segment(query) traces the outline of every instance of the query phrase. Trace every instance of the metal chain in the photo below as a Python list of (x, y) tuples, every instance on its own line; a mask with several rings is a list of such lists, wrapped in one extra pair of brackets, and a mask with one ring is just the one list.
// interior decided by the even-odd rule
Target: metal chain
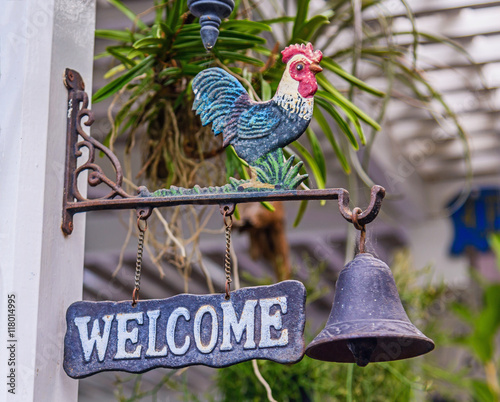
[[(147, 221), (143, 219), (139, 218), (137, 220), (137, 224), (139, 231), (138, 246), (136, 263), (135, 278), (135, 286), (132, 295), (132, 305), (134, 308), (139, 299), (140, 283), (141, 273), (143, 254), (144, 242), (145, 232), (147, 229)], [(141, 226), (141, 222), (144, 224)]]
[(230, 299), (230, 283), (232, 282), (231, 277), (231, 256), (230, 252), (231, 238), (231, 231), (233, 222), (232, 215), (225, 211), (224, 212), (225, 238), (226, 242), (226, 246), (224, 262), (224, 268), (226, 280), (225, 285), (225, 299), (228, 300)]

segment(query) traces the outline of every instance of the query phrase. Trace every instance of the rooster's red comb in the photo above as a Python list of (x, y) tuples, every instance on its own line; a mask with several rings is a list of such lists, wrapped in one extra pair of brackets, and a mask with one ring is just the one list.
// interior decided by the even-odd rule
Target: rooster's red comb
[(303, 54), (312, 61), (318, 63), (320, 62), (323, 56), (321, 50), (314, 51), (312, 44), (308, 43), (307, 45), (301, 44), (297, 44), (288, 46), (281, 52), (283, 57), (282, 61), (286, 64), (291, 58), (297, 54)]

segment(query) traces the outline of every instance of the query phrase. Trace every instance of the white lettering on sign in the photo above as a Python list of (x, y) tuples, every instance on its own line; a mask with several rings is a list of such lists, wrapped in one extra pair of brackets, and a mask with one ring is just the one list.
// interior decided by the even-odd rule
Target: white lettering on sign
[(183, 294), (160, 300), (142, 300), (132, 307), (130, 301), (114, 302), (110, 301), (96, 302), (85, 301), (73, 303), (66, 313), (67, 332), (64, 340), (65, 346), (63, 368), (71, 378), (81, 378), (103, 371), (116, 370), (139, 373), (158, 367), (179, 368), (199, 364), (218, 368), (253, 359), (266, 359), (281, 363), (296, 363), (303, 357), (305, 347), (303, 335), (305, 320), (305, 309), (306, 291), (304, 285), (297, 281), (285, 281), (275, 285), (240, 289), (232, 292), (230, 300), (225, 300), (223, 294), (201, 295)]
[(189, 348), (190, 344), (190, 338), (186, 334), (184, 343), (181, 347), (177, 347), (175, 343), (175, 331), (178, 319), (181, 315), (186, 321), (190, 321), (190, 315), (189, 310), (183, 307), (178, 307), (170, 315), (167, 323), (166, 336), (168, 346), (172, 353), (176, 355), (182, 355), (186, 353)]
[[(200, 307), (195, 316), (194, 323), (194, 335), (195, 343), (199, 351), (205, 354), (211, 353), (214, 348), (217, 342), (218, 334), (218, 326), (217, 315), (215, 310), (213, 306), (209, 305), (205, 305)], [(210, 339), (207, 345), (203, 345), (201, 338), (201, 325), (204, 314), (210, 314), (211, 318), (211, 330)]]
[(240, 289), (232, 292), (230, 300), (225, 300), (223, 294), (201, 295), (183, 294), (160, 300), (142, 300), (132, 307), (130, 301), (114, 302), (110, 301), (96, 302), (85, 301), (73, 303), (66, 313), (67, 332), (64, 341), (64, 369), (71, 378), (83, 378), (102, 371), (116, 370), (139, 373), (158, 367), (179, 368), (198, 364), (219, 368), (254, 359), (264, 359), (282, 363), (297, 363), (304, 355), (304, 336), (306, 289), (303, 284), (297, 281), (285, 281), (274, 285)]
[[(286, 346), (288, 343), (288, 329), (282, 329), (282, 320), (280, 312), (276, 311), (273, 315), (270, 315), (270, 310), (273, 305), (280, 305), (282, 315), (287, 313), (287, 297), (277, 297), (275, 298), (260, 299), (259, 304), (261, 308), (261, 338), (259, 344), (259, 348), (268, 348), (278, 346)], [(271, 327), (273, 327), (277, 330), (281, 330), (281, 336), (276, 339), (271, 338)]]
[(126, 352), (126, 343), (128, 339), (133, 344), (137, 343), (138, 339), (138, 333), (139, 331), (137, 327), (127, 332), (127, 322), (136, 320), (139, 325), (143, 325), (143, 312), (138, 312), (136, 313), (131, 313), (117, 314), (116, 317), (118, 323), (117, 328), (117, 351), (114, 357), (116, 359), (123, 359), (140, 358), (142, 347), (141, 345), (135, 347), (134, 351), (130, 352)]
[(239, 322), (238, 322), (232, 302), (224, 302), (220, 304), (223, 311), (223, 334), (220, 350), (227, 351), (234, 349), (231, 343), (231, 329), (232, 329), (237, 343), (240, 343), (244, 331), (246, 331), (246, 340), (244, 345), (244, 349), (253, 349), (257, 347), (254, 340), (255, 324), (255, 308), (257, 304), (257, 300), (247, 300), (245, 303)]
[(160, 310), (155, 310), (151, 311), (148, 311), (147, 314), (149, 321), (148, 348), (146, 352), (146, 356), (150, 357), (167, 356), (167, 346), (165, 345), (161, 350), (157, 350), (156, 347), (157, 320), (160, 315)]
[[(246, 300), (239, 321), (233, 305), (230, 301), (221, 303), (223, 325), (221, 351), (229, 351), (234, 349), (231, 340), (231, 331), (234, 335), (236, 342), (240, 343), (244, 332), (247, 334), (243, 349), (255, 349), (255, 309), (258, 303), (261, 310), (261, 332), (259, 348), (268, 348), (278, 346), (286, 346), (288, 342), (288, 329), (282, 329), (282, 315), (287, 313), (287, 297), (277, 297), (272, 299)], [(168, 355), (168, 348), (175, 355), (184, 355), (189, 349), (191, 342), (190, 336), (186, 335), (182, 346), (177, 346), (175, 342), (175, 336), (178, 320), (181, 316), (188, 322), (191, 318), (189, 310), (184, 307), (178, 307), (169, 315), (166, 327), (166, 344), (160, 350), (156, 350), (157, 338), (157, 323), (160, 316), (160, 310), (152, 310), (146, 312), (149, 321), (148, 330), (148, 345), (145, 357), (159, 357)], [(113, 315), (108, 315), (101, 318), (105, 322), (103, 334), (101, 336), (98, 319), (94, 320), (91, 335), (88, 335), (88, 326), (91, 316), (76, 317), (74, 321), (79, 330), (85, 360), (89, 362), (95, 345), (99, 361), (103, 362), (106, 352), (113, 319)], [(215, 308), (210, 305), (204, 305), (196, 312), (194, 320), (194, 338), (197, 349), (201, 352), (207, 354), (212, 352), (218, 341), (218, 320)], [(133, 351), (127, 351), (127, 341), (134, 345), (138, 342), (139, 332), (138, 326), (129, 332), (127, 328), (129, 321), (136, 321), (138, 325), (143, 325), (143, 312), (116, 314), (117, 326), (117, 349), (114, 359), (129, 359), (141, 357), (142, 345), (136, 345)], [(202, 321), (205, 314), (209, 314), (211, 319), (211, 329), (209, 342), (205, 345), (201, 339)], [(271, 327), (282, 332), (278, 338), (272, 338), (271, 333)], [(270, 309), (277, 304), (280, 308), (274, 314), (270, 315)]]
[(101, 318), (105, 322), (102, 336), (101, 337), (98, 318), (94, 320), (90, 337), (88, 334), (88, 324), (91, 319), (91, 316), (75, 317), (74, 322), (78, 329), (84, 355), (85, 361), (89, 362), (95, 345), (97, 350), (98, 359), (100, 362), (104, 361), (105, 356), (108, 344), (109, 335), (110, 335), (111, 326), (114, 316), (112, 315), (106, 315)]

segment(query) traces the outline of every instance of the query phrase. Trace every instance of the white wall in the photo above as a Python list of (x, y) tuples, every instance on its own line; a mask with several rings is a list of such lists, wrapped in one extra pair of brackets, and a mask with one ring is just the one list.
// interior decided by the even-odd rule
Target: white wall
[[(81, 299), (82, 287), (85, 215), (75, 218), (75, 232), (69, 237), (65, 237), (60, 229), (61, 223), (66, 127), (67, 93), (62, 80), (65, 67), (79, 70), (90, 89), (92, 81), (93, 34), (95, 22), (95, 0), (23, 0), (3, 2), (0, 18), (0, 209), (0, 371), (0, 400), (15, 401), (76, 401), (78, 382), (66, 376), (62, 368), (65, 311), (72, 302)], [(15, 366), (8, 366), (7, 341), (7, 294), (15, 294), (16, 338)], [(7, 371), (15, 367), (15, 395), (7, 393), (6, 384)]]

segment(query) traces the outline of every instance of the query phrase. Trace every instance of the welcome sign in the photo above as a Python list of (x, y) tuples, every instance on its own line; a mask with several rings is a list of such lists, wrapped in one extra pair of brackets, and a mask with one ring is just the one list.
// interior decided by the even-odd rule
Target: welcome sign
[(224, 294), (202, 295), (181, 294), (168, 299), (139, 301), (133, 308), (130, 301), (116, 302), (77, 302), (71, 305), (67, 312), (67, 330), (65, 338), (64, 369), (71, 378), (82, 378), (103, 371), (114, 370), (140, 373), (157, 367), (178, 368), (197, 364), (220, 368), (251, 359), (266, 359), (281, 363), (294, 363), (300, 361), (304, 354), (304, 343), (305, 307), (306, 293), (303, 283), (296, 281), (285, 281), (275, 285), (245, 288), (232, 292), (229, 300), (225, 300)]

